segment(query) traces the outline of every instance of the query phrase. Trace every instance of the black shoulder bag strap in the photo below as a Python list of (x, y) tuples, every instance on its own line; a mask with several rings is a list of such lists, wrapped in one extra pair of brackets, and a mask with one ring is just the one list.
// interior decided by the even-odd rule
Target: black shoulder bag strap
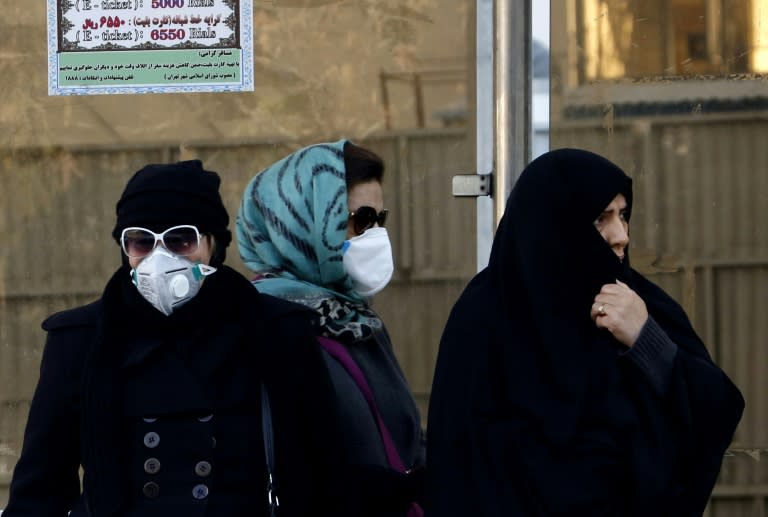
[(272, 417), (268, 394), (263, 381), (261, 385), (262, 425), (262, 429), (268, 479), (267, 489), (267, 493), (270, 517), (276, 517), (279, 504), (277, 493), (277, 481), (274, 475), (275, 465)]

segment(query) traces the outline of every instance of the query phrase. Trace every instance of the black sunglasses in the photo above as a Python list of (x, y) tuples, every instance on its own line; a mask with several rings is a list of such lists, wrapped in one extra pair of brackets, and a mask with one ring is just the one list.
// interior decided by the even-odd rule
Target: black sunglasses
[(385, 226), (386, 221), (388, 214), (388, 209), (384, 209), (377, 213), (375, 209), (369, 206), (361, 206), (354, 211), (349, 212), (349, 217), (353, 223), (353, 228), (356, 235), (361, 235), (367, 230), (373, 227), (377, 224), (381, 227)]

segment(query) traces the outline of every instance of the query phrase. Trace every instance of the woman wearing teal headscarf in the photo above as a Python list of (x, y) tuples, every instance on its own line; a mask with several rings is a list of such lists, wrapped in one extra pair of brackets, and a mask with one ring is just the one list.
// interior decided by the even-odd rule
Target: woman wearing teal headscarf
[(338, 416), (343, 432), (348, 478), (341, 480), (348, 499), (362, 516), (416, 516), (422, 514), (418, 503), (422, 494), (424, 449), (418, 409), (392, 349), (390, 340), (382, 321), (369, 305), (370, 298), (386, 286), (393, 271), (391, 246), (384, 224), (386, 220), (381, 184), (384, 166), (377, 154), (345, 140), (306, 147), (280, 160), (255, 176), (245, 190), (237, 219), (237, 237), (242, 260), (257, 275), (253, 282), (259, 291), (307, 306), (314, 310), (319, 323), (318, 340), (332, 377), (338, 400)]

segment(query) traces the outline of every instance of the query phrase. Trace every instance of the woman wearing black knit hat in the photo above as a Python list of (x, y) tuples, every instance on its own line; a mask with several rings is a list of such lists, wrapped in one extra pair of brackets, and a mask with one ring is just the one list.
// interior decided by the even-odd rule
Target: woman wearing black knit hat
[(229, 218), (219, 195), (220, 177), (195, 161), (145, 166), (130, 179), (118, 203), (114, 236), (122, 248), (124, 260), (96, 302), (51, 316), (42, 325), (49, 333), (42, 360), (40, 379), (32, 402), (21, 457), (15, 469), (4, 516), (145, 517), (179, 515), (229, 517), (271, 515), (276, 508), (280, 516), (339, 515), (334, 502), (333, 473), (337, 455), (333, 392), (320, 352), (314, 345), (315, 331), (303, 307), (258, 293), (244, 277), (223, 264), (231, 234), (227, 227)]
[(530, 517), (571, 516), (638, 517), (702, 515), (745, 403), (738, 389), (712, 361), (681, 307), (660, 288), (629, 267), (628, 226), (632, 208), (632, 181), (616, 165), (591, 152), (563, 148), (536, 159), (522, 173), (511, 194), (493, 244), (489, 265), (472, 280), (452, 310), (441, 342), (430, 402), (428, 434), (428, 515), (436, 517), (465, 515)]

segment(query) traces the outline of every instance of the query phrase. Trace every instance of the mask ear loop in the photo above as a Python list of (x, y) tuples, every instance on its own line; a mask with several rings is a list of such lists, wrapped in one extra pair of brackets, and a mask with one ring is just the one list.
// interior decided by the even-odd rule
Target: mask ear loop
[(193, 269), (193, 274), (196, 280), (199, 280), (216, 272), (217, 268), (207, 265), (201, 263), (197, 263)]

